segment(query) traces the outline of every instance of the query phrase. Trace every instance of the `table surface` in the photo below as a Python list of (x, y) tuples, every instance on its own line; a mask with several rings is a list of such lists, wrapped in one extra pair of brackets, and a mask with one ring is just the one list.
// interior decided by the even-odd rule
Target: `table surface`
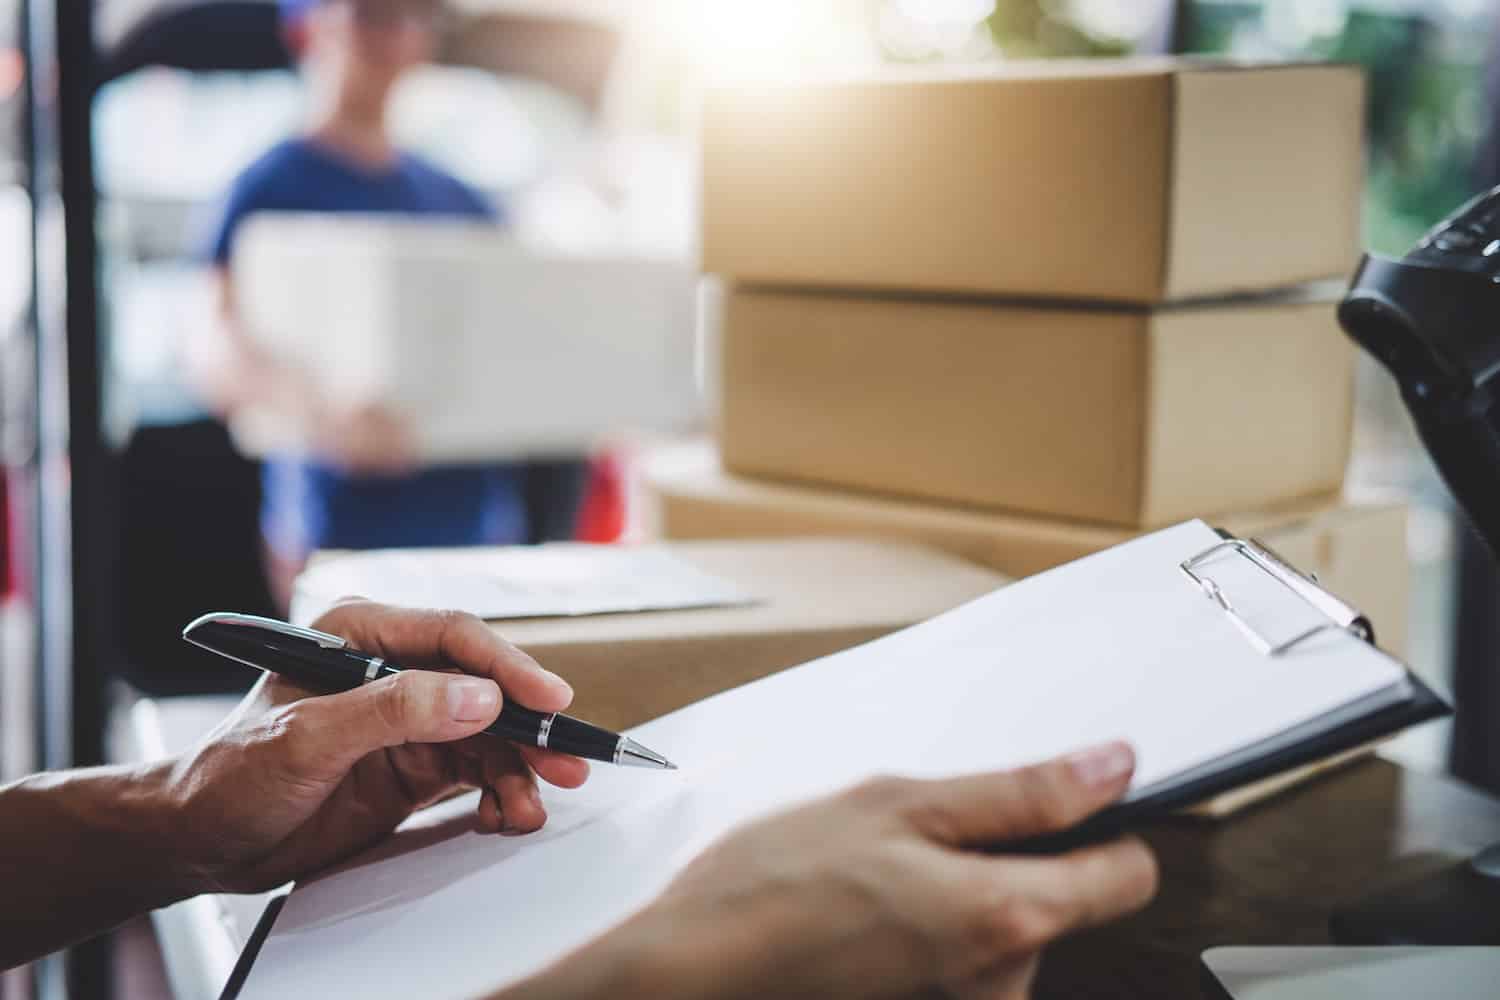
[[(1034, 991), (1037, 998), (1200, 998), (1198, 959), (1204, 949), (1224, 945), (1307, 945), (1328, 943), (1327, 918), (1339, 903), (1358, 898), (1385, 879), (1398, 880), (1441, 867), (1500, 839), (1500, 802), (1447, 778), (1408, 770), (1381, 758), (1370, 758), (1319, 778), (1223, 821), (1173, 820), (1144, 831), (1163, 870), (1158, 900), (1136, 917), (1065, 940), (1048, 950)], [(184, 990), (184, 996), (214, 996), (226, 972), (226, 954), (243, 942), (265, 900), (252, 897), (216, 897), (218, 920), (190, 920), (184, 929), (214, 961), (205, 960), (201, 988)], [(151, 723), (153, 740), (164, 749), (189, 741), (222, 717), (234, 698), (168, 699), (136, 721)]]
[(1055, 945), (1045, 956), (1035, 989), (1036, 998), (1196, 998), (1202, 996), (1198, 957), (1207, 948), (1224, 945), (1327, 945), (1329, 913), (1341, 903), (1357, 899), (1386, 880), (1400, 880), (1444, 866), (1500, 838), (1500, 803), (1449, 779), (1408, 770), (1374, 757), (1283, 794), (1218, 824), (1176, 819), (1144, 832), (1162, 867), (1160, 896), (1142, 913), (1116, 924), (1084, 933)]

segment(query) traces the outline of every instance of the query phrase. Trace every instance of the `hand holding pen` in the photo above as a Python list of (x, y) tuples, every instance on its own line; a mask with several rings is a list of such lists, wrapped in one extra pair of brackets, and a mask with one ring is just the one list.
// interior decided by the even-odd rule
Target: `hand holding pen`
[[(407, 664), (363, 651), (343, 637), (263, 617), (234, 613), (218, 612), (200, 616), (183, 630), (183, 639), (226, 658), (279, 675), (314, 690), (343, 691), (398, 678), (412, 668)], [(556, 711), (529, 708), (504, 698), (498, 716), (483, 732), (528, 748), (551, 749), (569, 755), (616, 764), (662, 770), (677, 768), (667, 759), (629, 738)]]
[(482, 734), (497, 718), (507, 695), (538, 710), (561, 711), (571, 702), (572, 689), (473, 616), (393, 608), (366, 602), (350, 602), (336, 607), (315, 624), (318, 630), (345, 638), (351, 646), (417, 668), (336, 694), (324, 694), (274, 674), (264, 677), (254, 691), (195, 753), (173, 764), (167, 786), (192, 790), (176, 813), (177, 834), (191, 840), (195, 831), (240, 830), (234, 838), (204, 833), (204, 844), (183, 843), (178, 854), (193, 861), (207, 886), (217, 891), (257, 891), (331, 864), (384, 837), (416, 809), (471, 787), (483, 790), (475, 820), (480, 831), (519, 834), (540, 829), (547, 817), (536, 787), (537, 778), (567, 789), (583, 784), (590, 770), (584, 760), (549, 749), (523, 746)]

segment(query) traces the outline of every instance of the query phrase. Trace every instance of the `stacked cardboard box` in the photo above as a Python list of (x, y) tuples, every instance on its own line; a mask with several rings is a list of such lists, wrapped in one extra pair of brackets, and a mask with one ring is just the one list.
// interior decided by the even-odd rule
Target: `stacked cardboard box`
[(1297, 528), (1318, 556), (1379, 524), (1378, 544), (1391, 550), (1381, 582), (1351, 573), (1365, 602), (1389, 609), (1388, 636), (1404, 628), (1401, 511), (1338, 506), (1351, 435), (1354, 353), (1337, 328), (1326, 280), (1346, 276), (1358, 255), (1364, 81), (1354, 67), (1125, 60), (1015, 64), (1002, 69), (720, 89), (707, 100), (703, 125), (703, 268), (724, 280), (719, 351), (720, 447), (727, 476), (713, 468), (656, 478), (669, 537), (827, 532), (906, 536), (941, 545), (1014, 575), (1035, 571), (1152, 528), (1199, 515), (1247, 532)]
[[(945, 506), (904, 499), (752, 479), (725, 472), (712, 446), (696, 444), (663, 449), (652, 455), (646, 470), (658, 532), (671, 539), (846, 537), (883, 538), (941, 549), (1015, 579), (1028, 576), (1123, 542), (1145, 530)], [(1238, 535), (1257, 538), (1367, 614), (1376, 625), (1378, 645), (1400, 657), (1406, 649), (1409, 575), (1406, 507), (1392, 499), (1351, 502), (1332, 496), (1270, 509), (1236, 512), (1209, 518), (1210, 522)]]
[(721, 436), (725, 464), (742, 474), (1136, 528), (1327, 493), (1340, 488), (1350, 439), (1353, 353), (1336, 326), (1330, 301), (1307, 292), (1306, 282), (1347, 274), (1357, 256), (1363, 83), (1357, 69), (1331, 65), (1268, 66), (1115, 61), (1055, 64), (959, 76), (910, 75), (867, 81), (720, 91), (707, 105), (704, 127), (704, 268), (730, 282), (723, 313)]
[[(731, 688), (913, 625), (991, 592), (1008, 581), (1000, 574), (925, 546), (865, 540), (804, 538), (775, 540), (691, 541), (650, 548), (731, 585), (754, 600), (733, 606), (499, 619), (493, 627), (575, 685), (575, 714), (612, 729), (626, 729)], [(422, 562), (424, 573), (474, 577), (477, 570), (514, 591), (566, 592), (571, 573), (612, 572), (614, 551), (580, 548), (566, 553), (571, 569), (530, 560), (531, 575), (516, 568), (517, 549), (496, 548), (484, 550), (402, 550), (401, 557)], [(356, 592), (389, 601), (390, 553), (318, 553), (298, 581), (291, 608), (293, 621), (308, 624), (346, 593)]]

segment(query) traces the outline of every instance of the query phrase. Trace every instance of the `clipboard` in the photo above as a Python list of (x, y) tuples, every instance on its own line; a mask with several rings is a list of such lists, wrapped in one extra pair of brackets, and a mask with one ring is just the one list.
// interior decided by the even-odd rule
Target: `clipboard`
[[(1301, 572), (1260, 540), (1238, 538), (1223, 529), (1216, 529), (1221, 541), (1180, 564), (1179, 568), (1188, 584), (1197, 587), (1209, 601), (1215, 602), (1250, 644), (1267, 657), (1281, 657), (1323, 632), (1343, 630), (1372, 645), (1376, 643), (1374, 626), (1368, 617), (1320, 585), (1315, 577)], [(1412, 693), (1405, 703), (1382, 709), (1323, 734), (1234, 765), (1174, 783), (1155, 792), (1110, 807), (1068, 831), (996, 849), (1038, 854), (1057, 853), (1113, 839), (1144, 823), (1189, 809), (1230, 791), (1369, 746), (1414, 725), (1451, 714), (1451, 707), (1408, 669), (1406, 674)], [(1282, 636), (1270, 635), (1243, 616), (1232, 595), (1214, 579), (1209, 567), (1213, 560), (1226, 555), (1242, 558), (1302, 600), (1326, 620)]]
[[(1215, 759), (1139, 790), (1136, 794), (1062, 834), (992, 847), (995, 852), (1051, 853), (1106, 840), (1219, 795), (1381, 739), (1407, 727), (1448, 714), (1449, 707), (1405, 667), (1401, 698), (1311, 733), (1307, 738), (1275, 739), (1246, 745), (1227, 759)], [(1255, 654), (1270, 659), (1290, 658), (1303, 647), (1313, 645), (1324, 633), (1343, 632), (1373, 646), (1375, 628), (1368, 618), (1275, 554), (1268, 546), (1217, 531), (1218, 541), (1173, 567), (1185, 594), (1197, 593), (1220, 610)], [(1246, 612), (1241, 597), (1222, 570), (1227, 565), (1251, 569), (1297, 599), (1296, 603), (1317, 618), (1313, 623), (1281, 634)], [(220, 998), (233, 1000), (241, 991), (287, 897), (272, 901), (246, 946)]]

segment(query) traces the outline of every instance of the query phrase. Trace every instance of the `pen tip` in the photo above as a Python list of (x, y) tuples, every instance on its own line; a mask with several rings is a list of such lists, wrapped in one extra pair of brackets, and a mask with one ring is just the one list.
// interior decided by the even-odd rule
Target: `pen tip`
[(626, 737), (622, 737), (616, 751), (614, 760), (616, 764), (653, 769), (664, 769), (677, 770), (676, 766), (661, 755)]

